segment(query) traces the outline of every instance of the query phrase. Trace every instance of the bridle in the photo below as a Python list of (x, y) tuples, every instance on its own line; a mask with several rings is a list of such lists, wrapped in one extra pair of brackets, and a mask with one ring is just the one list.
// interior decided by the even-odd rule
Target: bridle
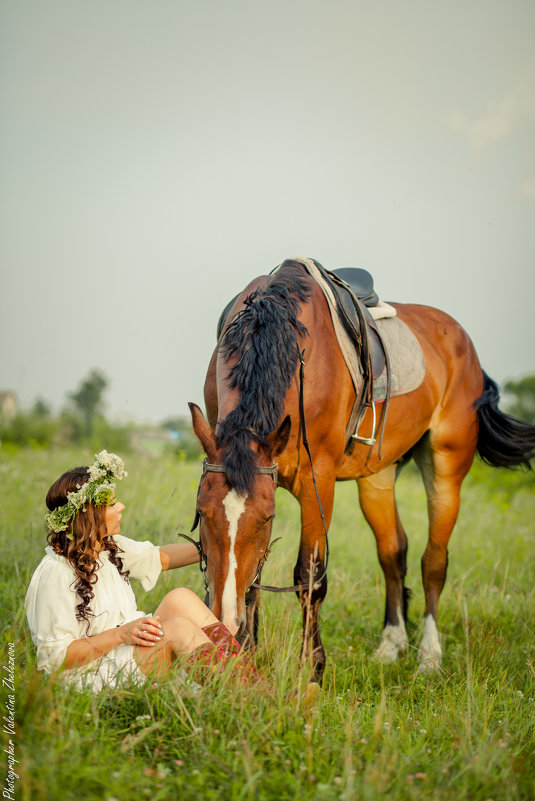
[[(255, 466), (255, 473), (271, 475), (273, 479), (275, 486), (277, 485), (278, 475), (278, 463), (274, 463), (269, 466)], [(226, 469), (224, 465), (214, 464), (208, 462), (206, 457), (203, 462), (203, 472), (201, 478), (208, 472), (226, 473)]]
[[(301, 592), (319, 589), (327, 574), (329, 555), (328, 535), (323, 508), (317, 487), (312, 458), (308, 441), (304, 408), (303, 386), (304, 382), (304, 369), (305, 363), (304, 350), (299, 354), (300, 364), (300, 370), (299, 415), (302, 428), (303, 444), (309, 458), (314, 486), (324, 530), (326, 544), (324, 570), (320, 578), (305, 584), (304, 583), (286, 587), (278, 587), (260, 584), (261, 573), (274, 545), (280, 538), (270, 541), (259, 561), (255, 577), (249, 588), (279, 593), (284, 592)], [(203, 548), (200, 536), (198, 541), (178, 531), (179, 535), (190, 542), (196, 547), (199, 554), (199, 564), (206, 591), (208, 592), (207, 571), (207, 558)], [(226, 473), (226, 467), (221, 464), (212, 464), (205, 458), (203, 462), (203, 470), (199, 484), (198, 492), (199, 492), (202, 480), (207, 472)], [(255, 466), (255, 473), (271, 475), (276, 489), (278, 477), (278, 463), (267, 466)], [(192, 533), (197, 527), (200, 521), (200, 513), (197, 508), (191, 531)], [(314, 561), (314, 573), (317, 565)]]

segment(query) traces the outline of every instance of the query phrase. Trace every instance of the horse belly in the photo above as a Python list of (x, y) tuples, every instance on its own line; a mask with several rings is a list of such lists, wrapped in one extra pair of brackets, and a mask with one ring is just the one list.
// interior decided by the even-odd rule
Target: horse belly
[[(406, 453), (418, 442), (430, 427), (435, 405), (429, 389), (425, 383), (415, 391), (405, 395), (392, 398), (389, 404), (381, 447), (381, 458), (379, 458), (379, 436), (371, 451), (369, 445), (355, 441), (350, 445), (341, 462), (336, 475), (336, 480), (347, 480), (365, 477), (376, 473), (388, 466), (401, 460)], [(371, 435), (373, 426), (371, 409), (368, 409), (359, 431), (360, 435), (367, 437)], [(378, 403), (376, 410), (378, 424), (383, 408), (383, 403)]]

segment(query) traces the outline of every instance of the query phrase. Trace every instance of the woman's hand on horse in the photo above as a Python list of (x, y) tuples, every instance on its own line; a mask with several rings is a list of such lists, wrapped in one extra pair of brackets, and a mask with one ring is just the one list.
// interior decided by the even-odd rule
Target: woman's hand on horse
[(146, 617), (144, 618), (139, 618), (120, 627), (121, 636), (123, 644), (145, 646), (153, 646), (162, 639), (163, 633), (161, 625), (158, 617)]

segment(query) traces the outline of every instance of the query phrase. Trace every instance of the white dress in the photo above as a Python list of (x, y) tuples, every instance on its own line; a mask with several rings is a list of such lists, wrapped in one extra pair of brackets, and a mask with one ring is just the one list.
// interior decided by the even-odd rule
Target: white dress
[[(107, 551), (102, 551), (99, 556), (98, 580), (93, 586), (94, 597), (90, 602), (89, 630), (86, 621), (76, 620), (76, 607), (81, 601), (74, 588), (76, 573), (66, 558), (55, 553), (51, 546), (46, 546), (45, 555), (32, 577), (25, 600), (25, 608), (33, 642), (37, 649), (37, 668), (51, 673), (59, 669), (64, 661), (68, 646), (72, 641), (96, 634), (146, 615), (137, 609), (135, 597), (130, 585), (111, 562)], [(133, 645), (122, 644), (98, 659), (81, 667), (64, 671), (59, 675), (63, 681), (79, 689), (90, 689), (98, 693), (104, 687), (116, 687), (126, 680), (140, 685), (147, 680), (133, 657)], [(159, 548), (148, 541), (139, 542), (117, 534), (113, 538), (119, 547), (124, 570), (130, 570), (130, 578), (139, 579), (145, 591), (153, 588), (161, 571)]]

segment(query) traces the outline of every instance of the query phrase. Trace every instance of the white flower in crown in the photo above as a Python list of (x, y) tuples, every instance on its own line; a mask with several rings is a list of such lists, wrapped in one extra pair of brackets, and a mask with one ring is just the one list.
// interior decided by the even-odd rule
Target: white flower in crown
[(89, 467), (89, 471), (90, 481), (95, 481), (101, 478), (105, 477), (107, 472), (105, 468), (101, 467), (97, 461), (96, 463)]
[(71, 492), (67, 494), (67, 502), (71, 505), (77, 510), (84, 506), (86, 502), (87, 498), (87, 484), (83, 484), (76, 492)]
[(92, 493), (91, 502), (97, 505), (109, 505), (115, 502), (116, 498), (115, 492), (116, 488), (116, 483), (107, 481), (97, 485)]
[(127, 476), (123, 460), (115, 454), (103, 450), (95, 455), (96, 463), (93, 467), (97, 469), (98, 471), (103, 470), (114, 478), (119, 480), (126, 476)]

